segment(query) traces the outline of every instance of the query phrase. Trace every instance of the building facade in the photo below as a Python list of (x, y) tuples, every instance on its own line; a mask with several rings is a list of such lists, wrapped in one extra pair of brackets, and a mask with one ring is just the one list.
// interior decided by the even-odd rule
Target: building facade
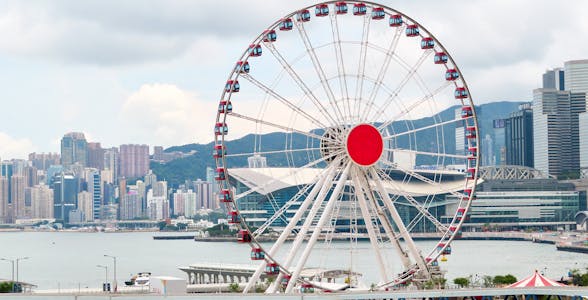
[(142, 177), (148, 173), (149, 169), (149, 145), (143, 145), (127, 144), (120, 146), (120, 154), (119, 158), (120, 162), (120, 176), (130, 178)]
[(530, 104), (525, 104), (520, 106), (518, 111), (511, 113), (509, 117), (505, 121), (505, 131), (506, 165), (516, 165), (534, 167), (534, 156), (533, 133), (533, 113)]
[(78, 164), (83, 167), (87, 165), (87, 142), (83, 133), (79, 132), (71, 132), (66, 134), (65, 134), (61, 141), (61, 163), (64, 167), (68, 167), (74, 164)]

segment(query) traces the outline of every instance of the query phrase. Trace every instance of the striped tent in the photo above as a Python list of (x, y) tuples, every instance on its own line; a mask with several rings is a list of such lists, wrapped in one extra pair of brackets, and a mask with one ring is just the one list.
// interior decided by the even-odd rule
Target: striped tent
[(547, 278), (542, 275), (536, 270), (534, 274), (531, 276), (525, 279), (519, 281), (508, 286), (506, 287), (508, 288), (527, 287), (532, 287), (555, 286), (566, 286), (553, 280)]

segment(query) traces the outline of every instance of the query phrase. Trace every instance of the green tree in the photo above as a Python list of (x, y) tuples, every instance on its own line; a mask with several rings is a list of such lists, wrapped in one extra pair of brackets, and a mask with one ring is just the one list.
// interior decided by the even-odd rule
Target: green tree
[(492, 277), (488, 275), (484, 275), (482, 278), (482, 286), (486, 288), (491, 287), (493, 284), (493, 279)]
[(1, 282), (0, 285), (0, 293), (11, 293), (13, 290), (13, 282), (9, 282), (5, 281), (7, 282)]
[(238, 283), (231, 283), (230, 285), (229, 283), (229, 288), (230, 292), (236, 293), (240, 291), (240, 288)]
[(453, 283), (457, 285), (462, 288), (467, 287), (469, 286), (470, 282), (468, 278), (460, 277), (453, 279)]

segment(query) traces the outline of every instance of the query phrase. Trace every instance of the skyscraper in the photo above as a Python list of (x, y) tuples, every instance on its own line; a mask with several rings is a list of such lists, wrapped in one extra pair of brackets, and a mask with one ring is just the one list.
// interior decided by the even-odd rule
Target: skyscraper
[(579, 160), (580, 156), (579, 127), (579, 114), (586, 111), (586, 93), (574, 93), (567, 91), (562, 91), (555, 89), (534, 89), (532, 111), (533, 109), (534, 151), (534, 164), (535, 168), (555, 176), (573, 176), (573, 174), (579, 174), (580, 166)]
[(9, 195), (9, 189), (8, 178), (1, 176), (0, 177), (0, 224), (8, 223), (8, 219)]
[(79, 132), (71, 132), (66, 134), (65, 134), (61, 141), (61, 163), (64, 167), (68, 167), (76, 163), (82, 166), (87, 166), (87, 142), (83, 133)]
[(118, 182), (119, 172), (119, 153), (118, 148), (115, 147), (111, 148), (105, 149), (104, 156), (104, 169), (108, 169), (108, 170), (112, 171), (113, 177), (113, 183), (117, 183)]
[[(588, 93), (588, 59), (583, 60), (577, 60), (565, 62), (564, 66), (565, 68), (565, 74), (566, 88), (572, 92), (577, 93)], [(579, 119), (580, 159), (581, 176), (588, 179), (588, 112), (580, 113)], [(588, 111), (588, 102), (587, 104), (586, 111)]]
[(505, 119), (495, 119), (493, 121), (494, 143), (492, 151), (493, 160), (495, 165), (504, 165), (506, 162), (506, 157), (505, 134)]
[(120, 176), (131, 178), (142, 177), (146, 175), (149, 169), (149, 145), (141, 145), (127, 144), (120, 146)]
[(31, 194), (31, 217), (37, 219), (48, 219), (54, 217), (54, 197), (53, 190), (46, 185), (41, 184), (30, 188)]
[(561, 68), (556, 68), (552, 70), (547, 70), (543, 75), (543, 88), (548, 89), (565, 90), (565, 82), (566, 82), (564, 73), (565, 73), (563, 69)]
[(86, 218), (91, 218), (95, 220), (100, 218), (100, 210), (103, 202), (102, 191), (102, 183), (100, 173), (97, 169), (91, 173), (91, 182), (88, 182), (88, 190), (92, 193), (92, 198), (93, 216), (87, 215), (86, 214)]
[(76, 209), (77, 201), (77, 196), (79, 192), (80, 179), (71, 174), (62, 173), (56, 176), (55, 176), (52, 187), (54, 192), (54, 218), (64, 220), (65, 223), (69, 223), (69, 212), (74, 209)]
[(141, 205), (142, 205), (140, 197), (136, 191), (129, 191), (120, 203), (120, 220), (131, 220), (142, 216), (142, 212)]
[(24, 176), (20, 175), (13, 175), (10, 181), (11, 191), (11, 195), (13, 214), (17, 219), (26, 217), (25, 206), (25, 180)]
[(505, 130), (506, 154), (506, 165), (516, 165), (534, 167), (533, 133), (533, 113), (530, 104), (524, 104), (519, 106), (519, 110), (510, 114), (509, 118), (506, 119)]
[(93, 194), (87, 191), (83, 191), (78, 194), (78, 209), (82, 212), (84, 217), (82, 221), (90, 222), (95, 220), (99, 218), (93, 218), (97, 215), (100, 216), (100, 207), (95, 211), (92, 195)]
[(99, 170), (103, 170), (104, 169), (104, 165), (105, 159), (104, 161), (105, 150), (100, 146), (102, 145), (98, 142), (91, 142), (87, 144), (87, 166), (93, 168), (95, 168)]

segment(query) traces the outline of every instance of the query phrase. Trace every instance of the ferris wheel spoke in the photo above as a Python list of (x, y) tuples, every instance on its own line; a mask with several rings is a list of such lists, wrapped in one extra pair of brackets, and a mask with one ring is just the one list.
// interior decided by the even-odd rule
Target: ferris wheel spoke
[(320, 158), (318, 159), (298, 168), (295, 170), (283, 176), (270, 180), (259, 186), (248, 190), (245, 192), (238, 194), (234, 196), (235, 201), (236, 201), (252, 193), (262, 191), (270, 185), (289, 177), (297, 176), (303, 170), (317, 165), (326, 161), (325, 158)]
[(412, 149), (394, 148), (384, 148), (384, 151), (391, 152), (396, 152), (411, 153), (417, 155), (424, 155), (428, 156), (437, 157), (456, 158), (463, 159), (465, 160), (469, 157), (465, 155), (460, 155), (445, 153), (430, 152), (413, 150)]
[(371, 176), (376, 186), (376, 190), (380, 196), (385, 206), (388, 210), (392, 218), (398, 229), (400, 234), (403, 238), (408, 248), (408, 253), (413, 259), (421, 270), (428, 275), (428, 270), (424, 260), (406, 228), (399, 214), (391, 200), (383, 185), (382, 181), (378, 175), (375, 169), (371, 168)]
[(385, 59), (383, 63), (380, 68), (378, 75), (375, 81), (369, 97), (368, 98), (368, 105), (366, 105), (362, 114), (362, 119), (368, 118), (366, 114), (369, 112), (369, 107), (373, 105), (376, 97), (383, 83), (384, 77), (386, 74), (390, 64), (393, 55), (396, 50), (401, 33), (403, 32), (404, 26), (401, 26), (396, 29), (393, 39), (385, 53)]
[[(286, 257), (282, 267), (288, 270), (292, 262), (296, 256), (312, 224), (315, 217), (319, 211), (324, 210), (323, 203), (328, 193), (332, 187), (333, 180), (335, 177), (336, 173), (339, 160), (329, 168), (326, 178), (322, 185), (319, 185), (320, 191), (314, 200), (309, 202), (312, 206), (305, 219), (302, 226), (298, 232)], [(279, 274), (277, 279), (268, 289), (269, 294), (275, 292), (284, 274)], [(298, 222), (293, 218), (288, 225), (290, 232)], [(299, 210), (296, 214), (300, 213), (299, 218), (307, 211), (305, 210)]]
[(398, 133), (397, 133), (383, 137), (383, 140), (388, 140), (402, 136), (415, 133), (429, 129), (433, 129), (439, 127), (455, 123), (459, 123), (461, 121), (468, 121), (466, 120), (473, 118), (471, 117), (466, 117), (468, 118), (464, 118), (454, 119), (442, 122), (437, 123), (430, 125), (412, 129)]
[(332, 108), (333, 107), (338, 118), (337, 119), (340, 123), (344, 123), (344, 115), (341, 110), (336, 100), (331, 87), (327, 79), (323, 68), (318, 58), (302, 22), (295, 22), (299, 33), (307, 52), (311, 59), (313, 66), (323, 88), (329, 99), (329, 102)]
[(355, 195), (357, 199), (362, 217), (363, 218), (371, 245), (375, 252), (376, 259), (379, 269), (381, 282), (387, 282), (388, 278), (382, 255), (380, 251), (380, 246), (376, 237), (376, 232), (373, 225), (373, 221), (372, 215), (368, 209), (368, 205), (364, 195), (368, 193), (371, 194), (371, 190), (368, 184), (362, 184), (359, 178), (363, 178), (365, 175), (362, 170), (354, 167), (353, 182), (355, 189)]
[(249, 74), (246, 73), (241, 75), (241, 77), (250, 82), (266, 93), (270, 95), (277, 100), (285, 105), (292, 110), (296, 112), (310, 121), (316, 126), (320, 128), (325, 128), (328, 127), (315, 118), (310, 115), (298, 106), (294, 104), (286, 98), (277, 93), (275, 90), (270, 88), (259, 81), (253, 77)]
[[(424, 216), (432, 222), (440, 232), (441, 231), (445, 232), (449, 229), (444, 225), (431, 214), (428, 209), (423, 206), (411, 195), (405, 192), (399, 184), (393, 179), (389, 176), (383, 172), (379, 173), (385, 178), (386, 182), (390, 183), (394, 188), (396, 190), (415, 208)], [(425, 176), (420, 176), (423, 177)]]
[(360, 122), (362, 121), (360, 116), (361, 108), (361, 102), (363, 91), (363, 86), (365, 78), (365, 69), (367, 54), (369, 34), (370, 28), (371, 19), (367, 14), (364, 15), (364, 19), (360, 49), (359, 61), (356, 82), (354, 113), (357, 117), (357, 121)]
[[(441, 92), (446, 88), (454, 84), (450, 81), (445, 81), (441, 86), (436, 89), (431, 93), (426, 95), (420, 99), (410, 105), (409, 107), (402, 110), (394, 117), (382, 124), (382, 125), (378, 126), (378, 130), (382, 130), (394, 122), (403, 117), (410, 112), (422, 104), (431, 99)], [(396, 96), (389, 98), (387, 104), (385, 105), (387, 108), (392, 101)], [(380, 116), (383, 112), (384, 108), (379, 113)]]
[(323, 139), (323, 137), (317, 135), (312, 133), (299, 130), (287, 126), (274, 123), (269, 121), (263, 120), (256, 118), (233, 112), (227, 114), (230, 116), (255, 123), (257, 125), (265, 125), (279, 129), (289, 132), (297, 133), (312, 138), (319, 140)]
[(305, 248), (300, 257), (289, 282), (286, 288), (286, 293), (290, 293), (295, 283), (298, 279), (301, 271), (307, 260), (327, 220), (330, 216), (335, 204), (347, 182), (350, 168), (352, 163), (348, 162), (340, 176), (332, 193), (329, 198), (320, 218), (318, 222), (315, 226), (311, 236)]
[[(337, 14), (330, 14), (331, 21), (331, 25), (333, 40), (333, 44), (335, 49), (335, 53), (337, 64), (337, 69), (342, 98), (343, 100), (343, 109), (346, 109), (345, 116), (351, 118), (352, 113), (351, 108), (347, 83), (343, 53), (341, 45), (341, 41), (338, 23), (337, 18)], [(351, 119), (346, 121), (351, 122)]]
[[(233, 157), (241, 157), (245, 156), (247, 157), (255, 155), (261, 155), (282, 154), (286, 154), (298, 152), (305, 152), (318, 151), (322, 148), (297, 148), (299, 149), (289, 149), (270, 151), (264, 151), (258, 152), (260, 151), (249, 152), (243, 153), (227, 154), (224, 156), (228, 158)], [(328, 149), (335, 149), (333, 148), (326, 148)], [(324, 150), (325, 148), (326, 147), (323, 147)]]
[(312, 92), (306, 84), (295, 71), (292, 67), (285, 59), (275, 47), (273, 43), (265, 43), (266, 46), (282, 66), (282, 67), (289, 75), (304, 93), (307, 98), (311, 100), (314, 105), (323, 116), (324, 117), (329, 120), (332, 126), (337, 124), (336, 120), (316, 96)]

